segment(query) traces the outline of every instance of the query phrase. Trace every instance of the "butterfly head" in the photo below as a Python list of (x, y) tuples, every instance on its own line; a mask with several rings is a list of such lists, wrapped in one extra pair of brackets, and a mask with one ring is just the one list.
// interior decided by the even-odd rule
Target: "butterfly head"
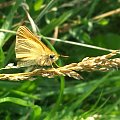
[(50, 53), (45, 55), (40, 56), (37, 60), (36, 58), (36, 63), (41, 66), (51, 66), (53, 62), (54, 64), (56, 60), (57, 61), (59, 57), (59, 55), (57, 53), (50, 51)]
[(52, 53), (49, 55), (49, 59), (51, 62), (52, 63), (58, 60), (59, 55), (56, 54), (56, 53)]

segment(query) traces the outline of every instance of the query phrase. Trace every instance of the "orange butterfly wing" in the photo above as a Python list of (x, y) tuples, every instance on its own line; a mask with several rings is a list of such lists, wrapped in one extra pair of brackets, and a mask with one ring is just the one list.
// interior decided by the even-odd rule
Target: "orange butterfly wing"
[(28, 28), (24, 26), (20, 26), (17, 31), (16, 38), (16, 44), (15, 48), (16, 54), (16, 58), (17, 58), (19, 62), (18, 61), (18, 66), (24, 66), (35, 65), (39, 64), (37, 65), (42, 65), (44, 62), (44, 65), (50, 65), (46, 62), (50, 54), (54, 54), (54, 52), (53, 52), (42, 43), (37, 36), (34, 35)]

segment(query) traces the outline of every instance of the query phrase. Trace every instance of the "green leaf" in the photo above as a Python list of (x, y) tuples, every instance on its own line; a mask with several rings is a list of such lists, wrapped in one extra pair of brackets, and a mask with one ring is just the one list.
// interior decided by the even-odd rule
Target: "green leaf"
[(109, 19), (102, 19), (98, 21), (98, 24), (104, 26), (108, 24), (109, 23)]
[[(12, 23), (14, 16), (14, 15), (16, 12), (18, 8), (22, 1), (23, 0), (17, 0), (15, 6), (14, 4), (10, 12), (6, 18), (5, 22), (4, 23), (1, 28), (2, 29), (9, 29)], [(7, 34), (8, 33), (0, 32), (0, 46), (3, 46), (5, 43), (5, 38)]]
[(42, 34), (46, 35), (50, 33), (51, 31), (52, 33), (52, 31), (55, 27), (60, 25), (66, 21), (66, 19), (67, 21), (70, 16), (71, 18), (71, 16), (73, 12), (74, 11), (68, 11), (64, 13), (62, 14), (64, 15), (62, 15), (58, 18), (52, 20), (52, 22), (48, 25), (45, 26), (41, 31)]
[(41, 110), (41, 108), (37, 105), (35, 105), (32, 110), (32, 112), (30, 116), (30, 120), (40, 120)]
[(35, 4), (34, 5), (34, 10), (36, 11), (40, 10), (41, 7), (43, 3), (43, 0), (36, 0)]
[(1, 47), (0, 48), (0, 67), (1, 69), (4, 65), (4, 62), (5, 58), (4, 53)]
[(4, 97), (6, 98), (1, 98), (0, 101), (0, 103), (9, 102), (23, 106), (28, 107), (30, 107), (31, 108), (33, 112), (32, 113), (32, 117), (35, 118), (30, 120), (38, 120), (39, 117), (40, 119), (41, 111), (41, 107), (37, 105), (35, 105), (31, 102), (27, 100), (19, 99), (21, 98), (9, 97)]
[(46, 7), (44, 8), (42, 12), (40, 12), (40, 13), (36, 19), (35, 21), (37, 24), (40, 20), (51, 8), (57, 1), (58, 0), (50, 0), (50, 1)]
[(5, 64), (6, 66), (9, 62), (11, 58), (14, 54), (15, 43), (13, 42), (9, 49), (8, 48), (7, 54), (5, 58)]

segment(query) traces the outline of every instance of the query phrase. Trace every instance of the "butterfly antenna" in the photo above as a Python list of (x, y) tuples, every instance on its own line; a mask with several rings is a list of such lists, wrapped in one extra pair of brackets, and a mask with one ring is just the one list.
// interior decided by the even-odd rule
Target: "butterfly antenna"
[(61, 57), (65, 57), (66, 58), (70, 56), (62, 55), (58, 55)]

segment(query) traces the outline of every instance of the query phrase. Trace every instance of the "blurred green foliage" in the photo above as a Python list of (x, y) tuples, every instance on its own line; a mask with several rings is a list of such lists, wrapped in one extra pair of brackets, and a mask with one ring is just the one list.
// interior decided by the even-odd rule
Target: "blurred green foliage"
[[(34, 81), (29, 80), (25, 81), (12, 82), (8, 81), (0, 81), (0, 120), (40, 120), (83, 120), (87, 120), (87, 118), (96, 115), (95, 119), (108, 120), (120, 120), (120, 78), (119, 69), (116, 68), (116, 70), (108, 72), (103, 73), (98, 71), (90, 73), (84, 72), (78, 72), (83, 76), (84, 80), (77, 81), (72, 78), (66, 77), (57, 77), (53, 79), (44, 78), (40, 77), (35, 77)], [(58, 38), (62, 40), (74, 41), (75, 42), (88, 44), (105, 48), (110, 49), (120, 49), (120, 14), (115, 14), (95, 20), (93, 19), (94, 17), (119, 8), (120, 6), (120, 0), (25, 0), (27, 1), (20, 0), (12, 1), (1, 0), (0, 5), (0, 23), (1, 29), (10, 30), (16, 31), (20, 25), (25, 25), (31, 29), (31, 25), (29, 20), (23, 7), (24, 6), (39, 29), (40, 33), (39, 34), (52, 37), (57, 32), (56, 28), (58, 27)], [(78, 62), (87, 56), (97, 56), (106, 54), (109, 52), (104, 51), (80, 46), (68, 44), (60, 42), (52, 42), (48, 42), (54, 47), (59, 54), (64, 55), (68, 55), (70, 58), (60, 58), (59, 63), (62, 66), (74, 62)], [(15, 43), (15, 34), (10, 33), (6, 32), (0, 31), (0, 68), (5, 67), (9, 63), (16, 63), (14, 47)]]

